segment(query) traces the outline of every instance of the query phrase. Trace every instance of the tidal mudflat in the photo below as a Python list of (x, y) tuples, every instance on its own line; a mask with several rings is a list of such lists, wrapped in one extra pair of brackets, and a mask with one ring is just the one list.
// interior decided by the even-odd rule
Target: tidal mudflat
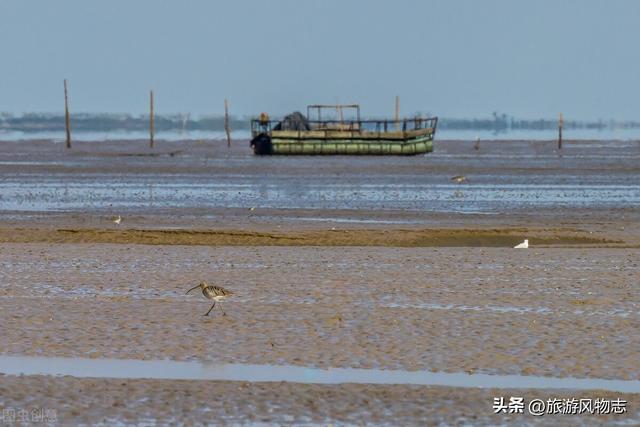
[[(325, 369), (340, 368), (494, 376), (497, 385), (374, 384), (254, 381), (241, 379), (94, 378), (15, 374), (0, 376), (0, 403), (6, 408), (55, 408), (59, 424), (169, 424), (181, 419), (198, 423), (477, 424), (521, 423), (588, 424), (640, 422), (638, 392), (551, 388), (555, 379), (616, 380), (633, 383), (640, 380), (639, 328), (640, 226), (640, 144), (627, 141), (586, 141), (567, 143), (561, 154), (547, 141), (484, 142), (478, 151), (467, 141), (438, 141), (434, 154), (408, 158), (265, 158), (250, 155), (246, 146), (223, 147), (191, 141), (159, 143), (152, 153), (142, 141), (78, 142), (70, 152), (52, 141), (0, 142), (0, 314), (2, 355), (49, 358), (116, 359)], [(493, 397), (521, 395), (526, 398), (619, 398), (627, 401), (625, 414), (534, 417), (528, 414), (493, 414)], [(202, 316), (211, 305), (200, 295), (183, 295), (202, 279), (233, 289), (234, 295), (208, 317)], [(500, 388), (499, 378), (506, 376), (549, 378), (549, 388)], [(531, 239), (528, 251), (511, 249), (523, 237)], [(458, 185), (449, 178), (463, 173), (469, 180)], [(110, 221), (113, 215), (123, 215), (120, 226)]]

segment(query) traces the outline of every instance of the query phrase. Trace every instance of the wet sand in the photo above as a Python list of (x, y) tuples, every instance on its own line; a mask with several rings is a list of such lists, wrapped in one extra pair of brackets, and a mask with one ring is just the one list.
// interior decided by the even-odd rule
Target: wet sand
[[(338, 386), (314, 385), (290, 383), (251, 383), (247, 382), (81, 379), (70, 377), (3, 377), (0, 381), (0, 393), (8, 407), (45, 408), (57, 408), (57, 420), (68, 425), (154, 425), (158, 424), (211, 425), (386, 425), (520, 425), (594, 426), (624, 421), (631, 425), (640, 422), (637, 396), (617, 393), (560, 390), (548, 393), (537, 390), (515, 389), (500, 390), (418, 386), (370, 385), (346, 384)], [(546, 415), (538, 417), (527, 414), (493, 414), (493, 397), (525, 396), (528, 401), (534, 399), (627, 399), (627, 413), (622, 415)]]
[(409, 230), (405, 229), (347, 229), (315, 230), (293, 229), (285, 231), (227, 230), (173, 230), (151, 229), (128, 229), (122, 226), (115, 229), (58, 228), (54, 229), (31, 228), (0, 229), (0, 242), (11, 243), (104, 243), (162, 245), (246, 246), (338, 246), (412, 247), (512, 247), (527, 238), (532, 246), (547, 247), (636, 248), (640, 247), (640, 241), (633, 235), (613, 237), (584, 230), (548, 228), (526, 228), (478, 229), (462, 228)]
[[(347, 367), (640, 380), (638, 292), (640, 231), (637, 196), (639, 143), (616, 142), (611, 151), (596, 142), (569, 143), (561, 158), (548, 142), (486, 142), (477, 153), (468, 142), (441, 143), (432, 157), (410, 158), (258, 158), (247, 154), (246, 147), (213, 147), (193, 142), (159, 144), (160, 156), (143, 156), (143, 142), (78, 143), (70, 154), (52, 142), (4, 143), (0, 163), (0, 314), (2, 354), (60, 357), (162, 359), (326, 367)], [(512, 395), (511, 391), (404, 385), (326, 385), (211, 381), (123, 380), (1, 376), (0, 406), (57, 408), (61, 424), (170, 422), (250, 423), (450, 424), (550, 423), (528, 415), (491, 417), (492, 397)], [(201, 316), (210, 306), (201, 295), (184, 296), (184, 290), (207, 279), (236, 293), (208, 318)], [(608, 421), (638, 422), (638, 395), (612, 395), (629, 400), (628, 413)], [(592, 393), (518, 390), (523, 396), (582, 397)], [(552, 424), (602, 424), (603, 418), (553, 418)], [(469, 177), (469, 184), (452, 184), (449, 177), (463, 173)], [(525, 237), (532, 242), (529, 251), (510, 248)], [(108, 217), (121, 212), (124, 222), (116, 227)], [(373, 184), (363, 195), (352, 194)]]
[[(597, 232), (605, 230), (637, 229), (640, 203), (640, 145), (635, 141), (568, 141), (560, 154), (551, 141), (484, 141), (480, 150), (474, 150), (472, 141), (438, 141), (432, 154), (412, 157), (261, 157), (250, 154), (247, 141), (236, 141), (230, 150), (220, 143), (202, 143), (195, 141), (159, 142), (154, 152), (148, 149), (145, 141), (77, 142), (72, 150), (65, 150), (62, 144), (45, 141), (0, 142), (0, 218), (2, 227), (26, 228), (59, 226), (63, 228), (101, 228), (110, 226), (109, 216), (119, 214), (126, 218), (123, 225), (134, 228), (278, 230), (282, 229), (373, 228), (394, 229), (506, 227), (568, 227)], [(173, 156), (134, 156), (130, 154), (157, 154), (177, 151), (181, 153)], [(465, 175), (468, 181), (458, 184), (450, 179), (457, 175)]]
[[(230, 150), (221, 142), (181, 141), (159, 141), (156, 150), (149, 150), (146, 141), (76, 142), (72, 151), (49, 141), (0, 142), (0, 242), (79, 242), (229, 245), (274, 245), (508, 246), (527, 236), (540, 245), (581, 245), (637, 247), (640, 243), (640, 145), (635, 141), (568, 141), (561, 153), (556, 150), (553, 141), (483, 141), (480, 150), (474, 150), (472, 141), (439, 141), (430, 155), (410, 157), (261, 157), (250, 154), (247, 141), (236, 141)], [(110, 216), (123, 215), (122, 230), (115, 230)], [(451, 176), (466, 175), (467, 181), (460, 184), (451, 181)]]
[[(640, 360), (634, 350), (640, 347), (637, 283), (640, 268), (634, 249), (545, 248), (522, 251), (500, 248), (228, 247), (103, 244), (1, 244), (0, 249), (3, 289), (0, 295), (3, 353), (13, 355), (184, 360), (328, 367), (350, 367), (589, 378), (640, 379)], [(510, 395), (505, 391), (406, 386), (322, 386), (287, 384), (251, 384), (209, 381), (197, 386), (188, 381), (132, 380), (102, 380), (23, 377), (3, 377), (0, 386), (22, 385), (6, 395), (23, 404), (58, 407), (65, 400), (59, 416), (70, 423), (113, 417), (128, 420), (203, 419), (203, 408), (210, 408), (214, 423), (258, 420), (276, 423), (308, 422), (423, 424), (422, 420), (458, 424), (464, 417), (485, 424), (499, 421), (491, 416), (492, 396)], [(200, 295), (184, 296), (185, 289), (203, 278), (233, 289), (236, 295), (223, 303), (227, 317), (216, 309), (211, 317), (201, 316), (210, 306)], [(43, 389), (42, 382), (63, 391), (30, 394), (32, 388)], [(117, 403), (115, 411), (110, 403), (83, 410), (92, 399)], [(577, 398), (589, 393), (571, 391), (546, 393)], [(638, 408), (637, 395), (627, 395), (631, 413)], [(223, 402), (209, 402), (216, 393), (231, 393)], [(529, 398), (546, 392), (522, 390), (518, 392)], [(261, 408), (246, 415), (251, 404)], [(79, 385), (77, 389), (64, 386), (68, 381)], [(603, 420), (583, 419), (595, 425)], [(127, 400), (133, 393), (141, 399)], [(536, 419), (526, 414), (526, 423)]]
[[(640, 347), (637, 281), (640, 271), (635, 249), (532, 249), (528, 251), (494, 248), (206, 247), (192, 246), (130, 245), (2, 244), (0, 255), (3, 287), (0, 294), (1, 320), (5, 330), (0, 340), (4, 353), (19, 355), (198, 360), (233, 363), (284, 364), (325, 367), (350, 367), (400, 369), (631, 379), (640, 379), (640, 359), (632, 350)], [(203, 279), (232, 289), (237, 294), (223, 305), (229, 315), (202, 316), (211, 305), (200, 295), (183, 295), (186, 290)]]

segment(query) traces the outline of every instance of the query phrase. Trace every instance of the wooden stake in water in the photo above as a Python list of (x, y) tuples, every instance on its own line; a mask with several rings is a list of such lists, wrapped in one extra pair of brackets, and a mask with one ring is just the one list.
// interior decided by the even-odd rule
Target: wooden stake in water
[(400, 104), (400, 100), (399, 96), (396, 96), (395, 99), (395, 119), (396, 129), (397, 131), (400, 129), (399, 124), (399, 114)]
[(227, 138), (227, 143), (229, 148), (231, 145), (231, 131), (229, 121), (228, 105), (228, 101), (226, 98), (224, 101), (224, 108), (225, 112), (224, 117), (224, 126)]
[(68, 101), (68, 96), (67, 81), (68, 80), (64, 79), (64, 89), (65, 111), (65, 115), (66, 137), (66, 148), (71, 149), (71, 138), (70, 117)]
[(150, 90), (150, 120), (149, 124), (150, 138), (150, 148), (153, 149), (154, 145), (154, 94), (153, 90)]
[(563, 122), (564, 122), (562, 113), (559, 114), (558, 131), (558, 149), (561, 150), (562, 148), (562, 138)]

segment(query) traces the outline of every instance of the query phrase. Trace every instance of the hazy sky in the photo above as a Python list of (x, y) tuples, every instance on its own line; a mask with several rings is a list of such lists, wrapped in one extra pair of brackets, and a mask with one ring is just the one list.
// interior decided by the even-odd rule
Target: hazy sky
[(426, 1), (286, 0), (171, 1), (149, 0), (69, 1), (0, 0), (0, 111), (19, 113), (27, 111), (60, 112), (63, 106), (62, 79), (69, 78), (73, 112), (146, 112), (150, 87), (156, 89), (156, 108), (159, 113), (191, 112), (197, 114), (220, 114), (224, 97), (229, 97), (232, 114), (254, 114), (265, 111), (277, 114), (304, 108), (307, 103), (359, 102), (365, 115), (391, 115), (396, 94), (400, 95), (402, 114), (430, 113), (448, 117), (489, 116), (493, 110), (525, 118), (554, 117), (562, 111), (567, 118), (586, 119), (607, 118), (640, 119), (640, 1), (630, 0), (506, 0), (498, 1), (458, 0)]

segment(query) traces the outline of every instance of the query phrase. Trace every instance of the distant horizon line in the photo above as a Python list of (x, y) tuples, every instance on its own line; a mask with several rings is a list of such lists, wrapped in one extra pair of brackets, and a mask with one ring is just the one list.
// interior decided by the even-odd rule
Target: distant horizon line
[[(418, 117), (437, 117), (441, 120), (454, 121), (487, 121), (498, 122), (502, 121), (515, 122), (525, 121), (529, 122), (538, 121), (553, 121), (558, 122), (558, 118), (552, 118), (543, 116), (537, 117), (520, 117), (504, 113), (491, 112), (485, 116), (441, 116), (436, 114), (424, 113), (400, 114), (400, 119), (412, 119)], [(149, 118), (149, 113), (120, 112), (114, 111), (91, 112), (83, 111), (74, 112), (70, 110), (70, 116), (78, 118), (128, 118), (132, 119)], [(8, 119), (41, 118), (64, 118), (64, 110), (59, 111), (30, 111), (20, 112), (0, 111), (0, 124)], [(216, 113), (170, 112), (161, 113), (154, 112), (154, 117), (178, 119), (184, 120), (185, 116), (189, 120), (216, 119), (224, 117), (224, 112)], [(640, 126), (640, 119), (621, 119), (600, 117), (596, 119), (569, 118), (565, 115), (563, 120), (565, 124), (573, 123), (588, 124), (586, 123), (633, 124)], [(229, 114), (229, 117), (238, 120), (248, 120), (259, 117), (259, 113), (251, 114), (245, 113)], [(386, 115), (362, 115), (361, 120), (376, 119), (386, 119), (393, 120), (392, 114)], [(287, 115), (301, 110), (294, 110), (288, 113), (270, 115), (274, 118), (283, 118)], [(344, 118), (346, 122), (355, 119)], [(334, 119), (330, 115), (328, 119)]]

